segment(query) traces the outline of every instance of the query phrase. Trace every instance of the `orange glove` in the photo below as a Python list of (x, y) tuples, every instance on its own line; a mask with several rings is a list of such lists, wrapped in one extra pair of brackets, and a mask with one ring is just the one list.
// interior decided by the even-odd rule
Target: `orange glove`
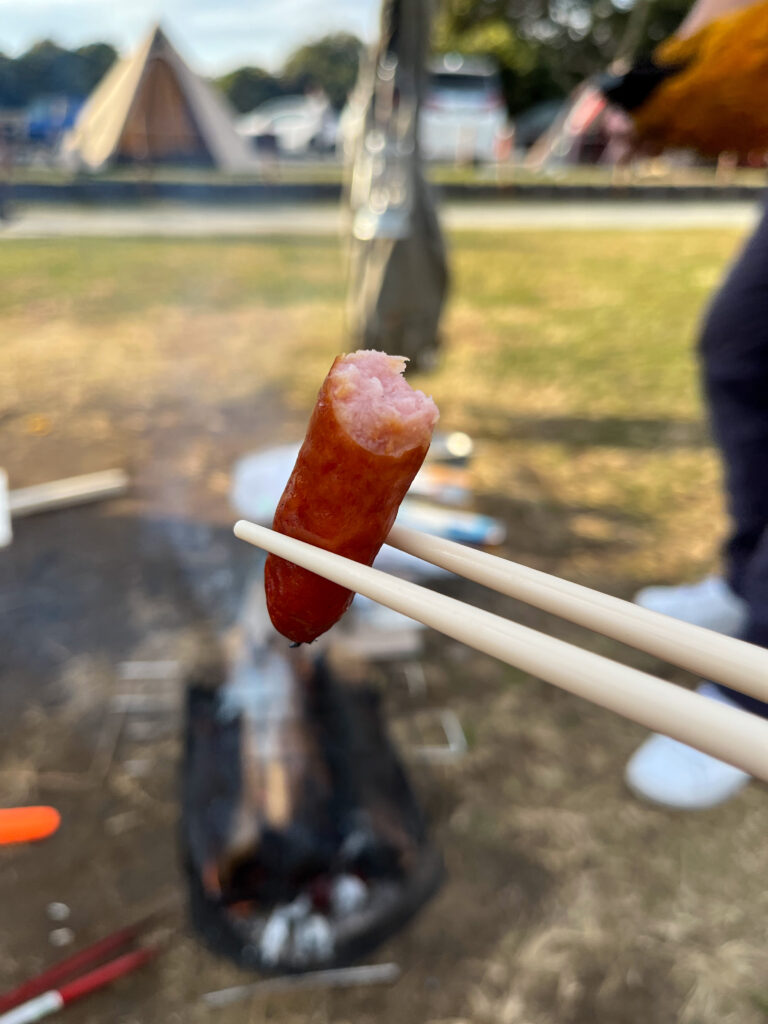
[(638, 141), (656, 148), (689, 148), (711, 157), (728, 150), (742, 155), (768, 148), (768, 105), (764, 99), (768, 76), (768, 0), (763, 0), (747, 8), (718, 18), (688, 38), (671, 37), (657, 48), (651, 61), (632, 69), (623, 79), (605, 88), (607, 97), (631, 112)]

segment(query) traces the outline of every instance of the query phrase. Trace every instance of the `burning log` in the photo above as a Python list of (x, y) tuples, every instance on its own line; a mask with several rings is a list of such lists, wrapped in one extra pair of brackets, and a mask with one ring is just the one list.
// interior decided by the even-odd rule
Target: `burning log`
[(429, 844), (423, 818), (401, 765), (382, 725), (378, 695), (368, 687), (340, 684), (323, 656), (306, 647), (290, 650), (269, 624), (260, 580), (253, 588), (243, 616), (237, 652), (227, 678), (213, 686), (191, 681), (188, 689), (183, 796), (183, 840), (193, 922), (207, 944), (243, 965), (278, 972), (318, 970), (355, 961), (401, 927), (436, 890), (442, 875), (441, 859)]

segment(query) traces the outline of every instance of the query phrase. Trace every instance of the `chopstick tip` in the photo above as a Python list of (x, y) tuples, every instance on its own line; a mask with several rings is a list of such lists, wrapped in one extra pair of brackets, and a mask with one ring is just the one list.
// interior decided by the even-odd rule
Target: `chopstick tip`
[(233, 531), (234, 535), (240, 539), (246, 540), (248, 528), (251, 524), (247, 520), (241, 519), (234, 524)]

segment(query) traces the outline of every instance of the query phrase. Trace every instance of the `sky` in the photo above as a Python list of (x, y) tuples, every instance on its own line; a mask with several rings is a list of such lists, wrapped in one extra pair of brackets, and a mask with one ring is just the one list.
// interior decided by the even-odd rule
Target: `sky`
[(216, 75), (247, 63), (276, 70), (295, 46), (330, 32), (348, 31), (369, 42), (375, 35), (380, 0), (0, 0), (0, 52), (14, 57), (36, 42), (47, 38), (70, 48), (94, 41), (108, 41), (123, 53), (135, 47), (154, 22), (160, 20), (174, 43), (199, 72)]

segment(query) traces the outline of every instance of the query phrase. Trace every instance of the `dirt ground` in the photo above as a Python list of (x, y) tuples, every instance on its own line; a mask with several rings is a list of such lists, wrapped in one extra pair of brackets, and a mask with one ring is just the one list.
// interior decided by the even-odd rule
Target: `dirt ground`
[[(643, 735), (641, 729), (430, 633), (425, 662), (426, 696), (408, 702), (397, 665), (374, 670), (393, 720), (401, 721), (422, 707), (450, 706), (461, 718), (471, 749), (457, 765), (410, 768), (449, 870), (443, 890), (408, 929), (379, 952), (404, 970), (394, 987), (260, 997), (216, 1012), (199, 1003), (201, 993), (249, 979), (203, 949), (187, 928), (177, 847), (179, 738), (178, 689), (185, 667), (206, 644), (216, 645), (236, 614), (240, 590), (257, 556), (232, 538), (227, 476), (234, 459), (251, 449), (300, 436), (307, 406), (279, 386), (269, 339), (301, 334), (307, 347), (327, 348), (340, 329), (339, 309), (315, 299), (297, 311), (283, 298), (254, 302), (222, 317), (180, 305), (156, 312), (148, 342), (138, 314), (81, 323), (56, 301), (39, 299), (35, 312), (8, 311), (9, 346), (0, 363), (2, 461), (14, 486), (122, 464), (132, 473), (131, 495), (119, 501), (17, 521), (13, 546), (0, 553), (0, 792), (3, 805), (50, 802), (63, 813), (60, 833), (41, 845), (0, 850), (0, 992), (57, 959), (47, 905), (57, 900), (70, 906), (74, 950), (165, 902), (173, 907), (174, 937), (164, 956), (141, 973), (67, 1011), (71, 1024), (194, 1024), (198, 1021), (360, 1024), (637, 1024), (758, 1024), (768, 1019), (766, 790), (754, 783), (733, 803), (704, 814), (681, 816), (637, 803), (622, 785), (623, 764)], [(624, 597), (645, 579), (628, 553), (643, 543), (643, 524), (586, 491), (580, 502), (529, 497), (535, 484), (520, 467), (515, 488), (504, 488), (483, 462), (476, 506), (506, 520), (509, 557), (592, 581)], [(599, 452), (621, 426), (610, 418), (539, 422), (535, 439), (529, 423), (474, 414), (478, 444), (546, 443), (547, 433), (571, 432), (578, 452)], [(654, 672), (659, 664), (462, 582), (446, 590)], [(120, 717), (113, 696), (127, 690), (167, 696), (164, 713)], [(252, 339), (266, 340), (262, 372), (241, 380), (237, 362)], [(138, 684), (125, 678), (134, 662), (178, 663), (157, 670), (165, 679)], [(706, 443), (685, 416), (676, 433), (682, 455)], [(700, 566), (712, 549), (681, 558), (681, 566)], [(468, 314), (459, 302), (450, 325), (466, 327)], [(92, 356), (101, 343), (115, 353), (113, 362)], [(637, 421), (635, 435), (655, 431), (653, 423)]]

